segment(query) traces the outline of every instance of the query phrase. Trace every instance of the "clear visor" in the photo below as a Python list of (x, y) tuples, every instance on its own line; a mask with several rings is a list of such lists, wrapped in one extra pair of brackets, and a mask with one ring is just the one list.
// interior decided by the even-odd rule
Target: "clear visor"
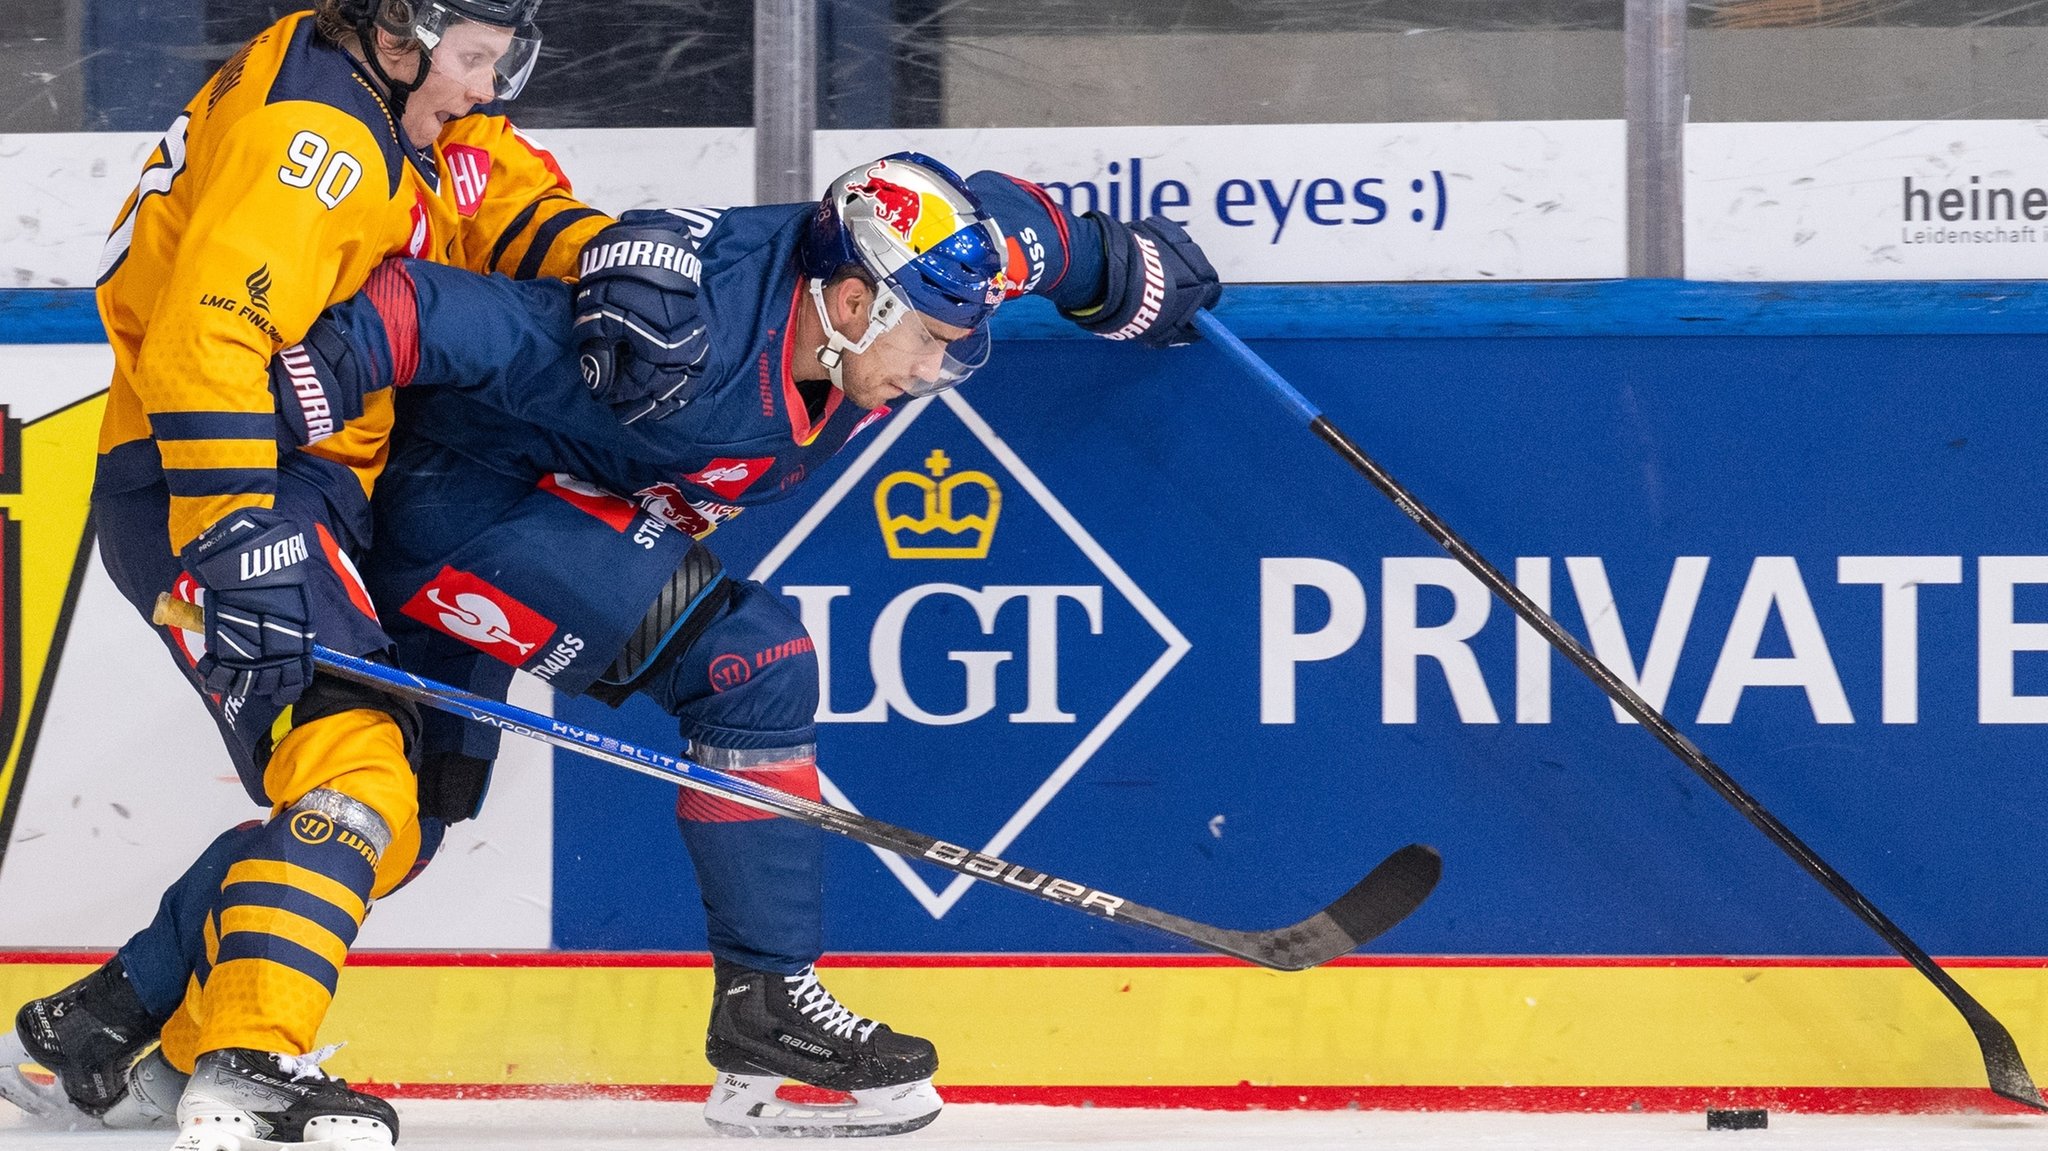
[(463, 84), (472, 91), (490, 91), (496, 100), (512, 101), (522, 91), (534, 69), (542, 43), (539, 28), (530, 24), (513, 28), (468, 19), (436, 2), (422, 4), (412, 32), (430, 54), (431, 70)]
[(955, 388), (988, 361), (993, 347), (987, 323), (956, 337), (941, 334), (927, 317), (904, 304), (896, 292), (883, 283), (877, 286), (870, 310), (871, 331), (885, 334), (890, 349), (906, 357), (911, 365), (903, 390), (911, 396), (927, 396)]

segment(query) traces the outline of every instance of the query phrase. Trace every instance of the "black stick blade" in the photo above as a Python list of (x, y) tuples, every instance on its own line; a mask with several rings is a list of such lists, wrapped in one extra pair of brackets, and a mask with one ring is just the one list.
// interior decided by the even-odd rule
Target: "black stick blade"
[(1323, 911), (1293, 926), (1248, 935), (1242, 953), (1261, 965), (1280, 970), (1304, 970), (1336, 959), (1375, 939), (1407, 917), (1425, 901), (1441, 877), (1441, 856), (1427, 845), (1411, 844), (1391, 854), (1353, 887)]
[(1988, 1064), (1991, 1089), (1995, 1094), (2038, 1111), (2048, 1111), (2048, 1104), (2023, 1066), (2016, 1062), (2007, 1067), (1993, 1062)]
[(1963, 1012), (1983, 1055), (1990, 1089), (1997, 1095), (2037, 1110), (2048, 1111), (2048, 1101), (2044, 1099), (2028, 1071), (2010, 1032), (1985, 1009), (1972, 1000)]

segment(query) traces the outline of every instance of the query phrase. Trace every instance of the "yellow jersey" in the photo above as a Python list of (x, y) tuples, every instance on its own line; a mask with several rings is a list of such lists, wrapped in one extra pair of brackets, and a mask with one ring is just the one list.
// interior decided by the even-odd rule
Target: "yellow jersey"
[[(430, 150), (411, 147), (365, 66), (317, 33), (311, 13), (298, 13), (267, 28), (230, 58), (183, 110), (154, 152), (114, 226), (97, 277), (97, 304), (116, 359), (100, 440), (102, 482), (126, 488), (161, 479), (171, 493), (167, 543), (174, 553), (229, 511), (272, 503), (280, 450), (267, 364), (281, 347), (300, 341), (322, 310), (357, 293), (380, 261), (399, 254), (522, 277), (571, 275), (581, 245), (611, 219), (579, 202), (553, 159), (489, 109), (450, 123)], [(365, 500), (384, 461), (394, 408), (389, 390), (372, 395), (363, 414), (304, 451), (349, 469)]]

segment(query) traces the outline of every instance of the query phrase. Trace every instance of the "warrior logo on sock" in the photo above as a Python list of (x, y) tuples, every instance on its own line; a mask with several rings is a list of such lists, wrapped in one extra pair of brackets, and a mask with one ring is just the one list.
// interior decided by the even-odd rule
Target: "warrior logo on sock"
[(316, 846), (329, 840), (333, 836), (334, 826), (331, 820), (319, 811), (300, 811), (293, 815), (290, 825), (290, 829), (294, 837), (303, 843)]

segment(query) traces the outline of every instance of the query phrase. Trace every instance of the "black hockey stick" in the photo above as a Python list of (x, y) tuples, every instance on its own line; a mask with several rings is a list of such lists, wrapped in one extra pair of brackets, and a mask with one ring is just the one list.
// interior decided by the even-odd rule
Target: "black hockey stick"
[(1195, 326), (1296, 411), (1314, 432), (1591, 680), (1866, 924), (1938, 988), (1965, 1019), (1980, 1047), (1990, 1088), (2001, 1097), (2041, 1110), (2048, 1110), (2008, 1030), (1905, 933), (1634, 690), (1604, 666), (1550, 616), (1420, 502), (1210, 312), (1199, 311)]
[[(685, 759), (616, 739), (560, 720), (315, 645), (314, 660), (327, 673), (475, 721), (691, 789), (709, 793), (976, 879), (1113, 921), (1140, 925), (1204, 948), (1276, 970), (1300, 970), (1326, 963), (1376, 938), (1418, 908), (1434, 888), (1441, 871), (1439, 855), (1430, 847), (1410, 844), (1393, 853), (1326, 909), (1292, 926), (1266, 931), (1239, 931), (1201, 923), (856, 813), (793, 795)], [(204, 627), (200, 608), (165, 594), (157, 598), (153, 622), (194, 632)]]

